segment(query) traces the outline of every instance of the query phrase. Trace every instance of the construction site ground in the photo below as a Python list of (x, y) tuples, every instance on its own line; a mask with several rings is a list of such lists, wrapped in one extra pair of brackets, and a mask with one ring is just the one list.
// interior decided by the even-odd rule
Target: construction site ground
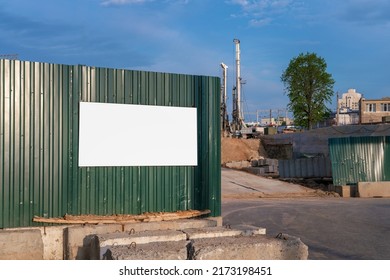
[[(222, 167), (222, 215), (224, 225), (238, 225), (255, 228), (260, 226), (266, 228), (267, 236), (276, 236), (281, 233), (289, 234), (299, 238), (309, 247), (309, 254), (308, 259), (319, 260), (382, 260), (390, 258), (390, 243), (384, 238), (390, 229), (390, 198), (348, 198), (340, 197), (337, 193), (328, 191), (331, 181), (320, 179), (301, 179), (281, 180), (276, 177), (259, 176), (240, 170)], [(243, 139), (223, 138), (222, 143), (222, 166), (231, 161), (248, 161), (257, 157), (268, 157), (258, 139)]]
[(245, 169), (224, 168), (227, 164), (233, 162), (250, 161), (254, 159), (265, 158), (269, 158), (259, 139), (252, 139), (232, 138), (226, 137), (221, 139), (221, 154), (222, 176), (222, 194), (223, 198), (239, 198), (262, 197), (266, 198), (297, 197), (302, 196), (309, 197), (317, 196), (322, 197), (329, 196), (336, 197), (340, 196), (336, 192), (332, 191), (332, 180), (321, 178), (314, 178), (306, 179), (302, 178), (286, 179), (281, 180), (276, 176), (270, 174), (269, 176), (258, 176), (251, 174), (242, 175)]

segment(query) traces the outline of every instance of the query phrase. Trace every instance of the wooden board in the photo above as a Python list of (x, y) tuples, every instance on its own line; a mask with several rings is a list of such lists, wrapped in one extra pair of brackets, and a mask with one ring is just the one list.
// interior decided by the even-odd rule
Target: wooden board
[(146, 213), (139, 215), (111, 215), (107, 216), (91, 215), (82, 215), (76, 216), (67, 214), (63, 217), (55, 218), (47, 218), (36, 216), (34, 216), (33, 221), (35, 222), (46, 223), (69, 224), (100, 224), (131, 223), (144, 222), (165, 221), (198, 217), (211, 213), (211, 210), (186, 210), (188, 211), (166, 212), (156, 212)]

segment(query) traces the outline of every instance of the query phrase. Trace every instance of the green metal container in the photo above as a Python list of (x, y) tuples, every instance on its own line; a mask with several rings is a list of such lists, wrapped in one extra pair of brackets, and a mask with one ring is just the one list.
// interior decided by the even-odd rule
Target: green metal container
[[(146, 212), (174, 212), (180, 210), (199, 210), (210, 209), (212, 216), (221, 216), (220, 121), (219, 111), (220, 79), (215, 77), (174, 74), (54, 64), (8, 60), (0, 60), (0, 228), (20, 227), (38, 225), (32, 221), (34, 216), (49, 217), (61, 217), (66, 214), (78, 215), (85, 214), (107, 215), (116, 214), (138, 214)], [(190, 107), (197, 107), (198, 117), (198, 166), (138, 167), (78, 167), (79, 101), (93, 102)], [(173, 129), (167, 123), (167, 129)]]
[(390, 181), (390, 136), (365, 136), (361, 137), (354, 137), (332, 138), (329, 139), (329, 151), (331, 159), (332, 167), (333, 184), (337, 186), (348, 185), (354, 185), (360, 182)]

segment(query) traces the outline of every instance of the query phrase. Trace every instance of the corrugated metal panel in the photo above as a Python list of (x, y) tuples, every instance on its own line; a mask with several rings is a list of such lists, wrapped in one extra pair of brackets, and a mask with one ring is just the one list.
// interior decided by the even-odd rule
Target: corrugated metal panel
[[(145, 212), (164, 211), (171, 212), (179, 210), (198, 209), (211, 209), (213, 217), (221, 215), (220, 186), (220, 149), (219, 110), (220, 79), (216, 77), (197, 76), (64, 65), (4, 60), (0, 60), (0, 182), (1, 186), (0, 199), (0, 227), (16, 227), (33, 225), (32, 216), (57, 217), (67, 214), (137, 214)], [(78, 167), (78, 141), (79, 101), (151, 105), (193, 107), (198, 107), (198, 167), (193, 167)], [(186, 129), (173, 127), (167, 124), (167, 131), (174, 129)], [(152, 132), (146, 137), (159, 137)]]
[(279, 174), (280, 178), (328, 178), (332, 177), (331, 163), (329, 157), (315, 157), (311, 158), (305, 158), (289, 160), (279, 160)]
[(334, 185), (345, 185), (356, 184), (359, 182), (367, 182), (390, 181), (390, 136), (369, 136), (365, 137), (329, 138), (329, 150), (332, 164), (333, 180)]

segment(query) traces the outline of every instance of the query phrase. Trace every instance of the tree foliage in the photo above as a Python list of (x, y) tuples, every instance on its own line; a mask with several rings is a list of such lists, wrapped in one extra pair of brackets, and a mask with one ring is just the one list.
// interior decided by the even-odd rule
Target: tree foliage
[(325, 104), (330, 102), (333, 95), (333, 89), (334, 81), (331, 75), (326, 71), (327, 65), (324, 59), (313, 53), (300, 54), (300, 55), (292, 59), (281, 77), (282, 82), (284, 83), (285, 89), (290, 100), (288, 107), (293, 113), (295, 124), (311, 129), (313, 124), (326, 118), (330, 112), (330, 111)]

